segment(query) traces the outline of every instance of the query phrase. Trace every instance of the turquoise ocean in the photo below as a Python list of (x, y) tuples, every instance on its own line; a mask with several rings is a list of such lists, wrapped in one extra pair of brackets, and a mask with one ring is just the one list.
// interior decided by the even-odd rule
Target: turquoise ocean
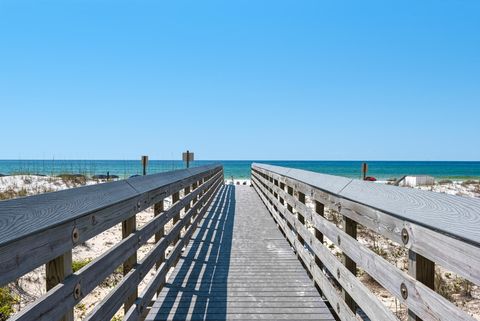
[[(142, 169), (140, 160), (52, 160), (0, 160), (0, 174), (9, 175), (24, 173), (47, 175), (72, 174), (81, 174), (89, 176), (109, 173), (124, 178), (142, 173)], [(439, 179), (480, 179), (480, 161), (368, 161), (369, 169), (368, 175), (373, 176), (380, 180), (398, 178), (404, 175), (429, 175)], [(316, 172), (355, 178), (360, 178), (362, 161), (262, 161), (202, 160), (193, 162), (190, 166), (200, 166), (208, 164), (220, 163), (224, 166), (225, 178), (245, 179), (250, 177), (250, 167), (253, 162), (266, 163), (281, 166), (296, 168)], [(186, 167), (182, 161), (162, 160), (150, 160), (148, 164), (148, 173), (150, 174), (180, 169)]]

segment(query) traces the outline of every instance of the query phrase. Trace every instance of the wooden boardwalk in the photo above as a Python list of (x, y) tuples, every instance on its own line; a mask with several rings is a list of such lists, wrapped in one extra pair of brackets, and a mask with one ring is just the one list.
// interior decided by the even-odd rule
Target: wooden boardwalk
[(277, 227), (273, 219), (257, 194), (252, 187), (227, 185), (220, 190), (174, 270), (150, 311), (146, 320), (247, 320), (251, 319), (274, 320), (335, 320), (288, 243)]

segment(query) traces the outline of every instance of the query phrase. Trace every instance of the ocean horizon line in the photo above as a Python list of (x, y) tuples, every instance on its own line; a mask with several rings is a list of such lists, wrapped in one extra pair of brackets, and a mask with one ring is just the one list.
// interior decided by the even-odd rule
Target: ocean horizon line
[[(391, 180), (407, 175), (427, 175), (439, 179), (453, 179), (460, 180), (480, 178), (480, 161), (375, 161), (353, 160), (343, 161), (321, 160), (196, 160), (190, 163), (192, 167), (218, 163), (224, 165), (224, 174), (226, 178), (246, 179), (250, 177), (251, 163), (266, 163), (274, 165), (305, 170), (320, 173), (355, 178), (361, 178), (361, 165), (364, 161), (369, 165), (368, 176), (372, 176), (380, 180)], [(82, 159), (78, 160), (62, 159), (46, 159), (34, 160), (19, 159), (15, 160), (0, 160), (0, 174), (4, 175), (25, 174), (37, 174), (53, 176), (63, 174), (79, 174), (90, 176), (110, 174), (123, 178), (142, 174), (142, 167), (140, 159), (134, 160), (104, 160)], [(165, 172), (185, 168), (185, 163), (180, 160), (160, 160), (150, 159), (146, 170), (149, 174)]]

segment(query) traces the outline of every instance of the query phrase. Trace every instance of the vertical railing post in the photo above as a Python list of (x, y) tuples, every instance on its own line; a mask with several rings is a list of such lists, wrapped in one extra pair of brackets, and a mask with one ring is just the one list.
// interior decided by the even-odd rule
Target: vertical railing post
[[(176, 204), (179, 200), (179, 192), (176, 192), (172, 194), (172, 206)], [(174, 227), (176, 223), (180, 221), (180, 211), (174, 215), (173, 220), (173, 225)], [(172, 243), (175, 244), (177, 243), (180, 238), (180, 232), (174, 239)]]
[[(122, 238), (124, 239), (128, 237), (132, 233), (136, 231), (136, 215), (133, 216), (122, 222)], [(137, 261), (137, 252), (136, 252), (126, 260), (123, 264), (123, 275), (126, 276), (132, 268), (136, 265)], [(127, 299), (124, 304), (124, 310), (126, 314), (131, 306), (132, 306), (138, 295), (138, 289), (136, 286), (131, 295)]]
[[(190, 194), (191, 190), (191, 186), (188, 186), (184, 188), (184, 197), (186, 197)], [(187, 203), (184, 209), (184, 213), (186, 214), (189, 210), (191, 207), (191, 201)], [(191, 219), (186, 223), (185, 228), (187, 229), (191, 223), (192, 221)]]
[[(69, 251), (64, 254), (50, 261), (46, 265), (46, 290), (49, 291), (58, 284), (64, 281), (66, 277), (72, 274), (72, 251)], [(59, 320), (64, 321), (73, 321), (74, 318), (73, 309), (70, 309), (64, 313), (66, 314)]]
[[(357, 223), (349, 218), (343, 215), (343, 229), (345, 233), (356, 239), (357, 237)], [(356, 275), (356, 263), (349, 257), (344, 253), (343, 256), (343, 263), (346, 268), (354, 275)], [(355, 313), (356, 311), (356, 303), (346, 291), (342, 288), (342, 293), (344, 300), (352, 311)], [(341, 241), (339, 239), (339, 244)]]
[[(408, 255), (409, 257), (408, 274), (427, 286), (432, 289), (434, 289), (435, 263), (426, 258), (419, 254), (409, 249)], [(419, 321), (423, 320), (417, 316), (410, 310), (408, 310), (408, 321)], [(407, 288), (402, 283), (401, 288), (401, 292), (404, 299), (406, 299), (408, 296)], [(403, 235), (406, 231), (405, 229), (401, 236), (404, 237)]]
[[(297, 210), (297, 218), (301, 225), (305, 225), (305, 219), (303, 215)], [(305, 194), (298, 192), (298, 199), (300, 203), (305, 204)], [(302, 247), (304, 246), (305, 242), (298, 231), (297, 232), (297, 238), (300, 243), (301, 243)]]
[[(164, 212), (164, 200), (162, 200), (154, 205), (154, 216), (157, 216)], [(155, 235), (155, 243), (158, 244), (158, 243), (165, 235), (165, 230), (164, 226), (160, 228), (160, 229)], [(164, 252), (159, 256), (159, 260), (156, 263), (156, 269), (158, 270), (163, 262), (165, 261), (165, 252)], [(165, 283), (165, 277), (161, 283), (162, 285), (157, 291), (157, 294), (159, 294), (164, 283)]]
[[(315, 213), (321, 216), (324, 217), (324, 204), (321, 203), (317, 201), (315, 201)], [(322, 245), (323, 247), (324, 238), (322, 233), (316, 228), (315, 229), (315, 237)], [(323, 273), (323, 264), (320, 259), (316, 254), (315, 257), (315, 263)], [(323, 296), (323, 294), (319, 286), (317, 285), (316, 284), (318, 291), (319, 289), (319, 293)]]

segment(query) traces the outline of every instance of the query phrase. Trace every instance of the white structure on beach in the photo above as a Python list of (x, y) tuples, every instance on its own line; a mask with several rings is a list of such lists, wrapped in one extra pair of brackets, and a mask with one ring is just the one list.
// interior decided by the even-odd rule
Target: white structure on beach
[(406, 186), (413, 187), (425, 185), (434, 185), (435, 182), (434, 177), (423, 175), (419, 176), (407, 176), (401, 181), (400, 186)]

